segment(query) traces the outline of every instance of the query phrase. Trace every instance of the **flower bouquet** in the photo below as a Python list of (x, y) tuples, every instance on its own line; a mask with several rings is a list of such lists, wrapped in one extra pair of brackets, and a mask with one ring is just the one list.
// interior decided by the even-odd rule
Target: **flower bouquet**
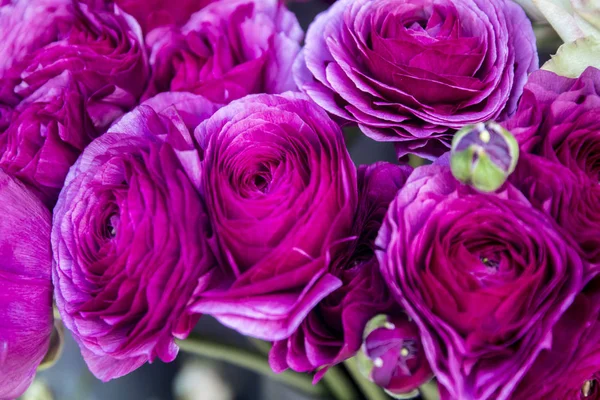
[[(290, 385), (337, 399), (548, 400), (600, 399), (600, 2), (589, 0), (337, 0), (317, 15), (304, 32), (295, 14), (313, 10), (317, 3), (271, 0), (0, 0), (0, 245), (0, 400), (19, 398), (28, 388), (38, 369), (50, 366), (60, 355), (61, 326), (74, 338), (92, 375), (105, 382), (128, 374), (147, 363), (174, 361), (180, 350), (238, 363), (266, 373), (263, 363)], [(206, 314), (251, 339), (268, 354), (236, 352), (218, 343), (207, 345), (193, 330)], [(355, 166), (346, 146), (360, 134), (394, 148), (397, 161)]]

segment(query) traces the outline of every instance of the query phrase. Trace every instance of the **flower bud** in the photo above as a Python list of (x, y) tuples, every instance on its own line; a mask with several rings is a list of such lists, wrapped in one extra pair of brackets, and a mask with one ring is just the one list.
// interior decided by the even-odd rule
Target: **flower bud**
[(515, 169), (519, 155), (518, 143), (510, 132), (494, 122), (467, 125), (456, 133), (452, 141), (451, 160), (451, 167), (454, 177), (462, 182), (466, 183), (483, 192), (492, 192), (498, 189)]
[(397, 316), (377, 315), (368, 322), (363, 333), (363, 343), (361, 349), (357, 355), (358, 365), (361, 371), (369, 380), (382, 387), (394, 398), (408, 399), (419, 396), (418, 387), (432, 378), (433, 375), (421, 345), (418, 327), (406, 316)]

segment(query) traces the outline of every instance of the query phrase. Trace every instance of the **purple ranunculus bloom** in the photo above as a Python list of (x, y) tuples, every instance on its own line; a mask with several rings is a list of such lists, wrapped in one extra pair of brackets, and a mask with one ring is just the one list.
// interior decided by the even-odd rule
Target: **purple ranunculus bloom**
[(2, 215), (0, 222), (0, 398), (5, 400), (18, 398), (27, 388), (33, 380), (36, 370), (48, 351), (52, 329), (52, 297), (50, 231), (51, 215), (38, 199), (20, 183), (0, 169), (0, 211)]
[(147, 44), (151, 50), (150, 59), (153, 71), (150, 93), (158, 91), (187, 91), (200, 94), (215, 102), (224, 104), (253, 93), (279, 93), (296, 89), (292, 74), (292, 65), (300, 49), (303, 32), (296, 18), (280, 0), (232, 0), (214, 2), (192, 15), (184, 27), (168, 26), (155, 29), (146, 36)]
[(148, 65), (139, 27), (135, 21), (116, 7), (102, 4), (91, 6), (78, 1), (56, 0), (17, 0), (0, 7), (0, 32), (4, 38), (0, 53), (0, 166), (23, 181), (38, 192), (43, 201), (50, 206), (54, 204), (68, 170), (79, 154), (92, 139), (105, 131), (115, 119), (136, 105), (147, 84), (149, 74)]
[[(345, 248), (331, 264), (330, 273), (339, 278), (343, 285), (325, 298), (313, 309), (295, 332), (287, 339), (275, 342), (270, 355), (271, 366), (277, 372), (290, 368), (297, 371), (315, 371), (320, 368), (333, 365), (353, 356), (361, 346), (362, 334), (367, 321), (377, 314), (384, 312), (392, 312), (396, 307), (380, 274), (377, 260), (374, 253), (374, 242), (389, 204), (406, 180), (412, 169), (382, 162), (360, 167), (358, 171), (358, 185), (359, 201), (351, 233), (356, 239), (346, 244)], [(318, 378), (326, 372), (328, 368), (322, 368), (319, 373)]]
[(514, 112), (528, 74), (538, 66), (535, 38), (529, 21), (521, 8), (509, 0), (340, 0), (316, 18), (307, 33), (306, 44), (293, 70), (299, 87), (328, 112), (349, 123), (357, 123), (364, 133), (376, 140), (396, 142), (399, 157), (413, 153), (429, 158), (437, 157), (449, 148), (454, 131), (468, 124), (502, 118)]
[(158, 358), (166, 362), (172, 361), (179, 351), (173, 339), (187, 337), (198, 317), (188, 312), (188, 303), (193, 300), (195, 290), (208, 282), (219, 272), (212, 249), (212, 235), (206, 210), (197, 188), (200, 158), (194, 146), (189, 128), (214, 112), (215, 105), (200, 96), (188, 93), (166, 93), (153, 98), (125, 116), (105, 134), (91, 143), (70, 170), (54, 211), (52, 242), (54, 257), (53, 277), (57, 307), (66, 326), (73, 334), (92, 373), (103, 381), (122, 376), (141, 366)]
[(347, 151), (340, 128), (322, 110), (300, 94), (288, 92), (282, 95), (251, 95), (227, 105), (197, 127), (194, 133), (203, 154), (200, 177), (201, 187), (225, 264), (223, 268), (228, 278), (215, 287), (208, 288), (194, 307), (195, 311), (212, 315), (225, 324), (247, 335), (271, 341), (284, 340), (295, 331), (307, 315), (320, 301), (342, 285), (342, 281), (330, 271), (330, 264), (344, 248), (345, 243), (352, 240), (351, 231), (358, 201), (356, 169)]
[(522, 189), (550, 214), (574, 237), (586, 259), (591, 263), (600, 265), (600, 188), (598, 184), (600, 177), (600, 70), (590, 67), (577, 79), (566, 78), (547, 71), (538, 71), (531, 75), (515, 115), (504, 124), (514, 135), (523, 150), (545, 158), (559, 165), (551, 165), (540, 160), (533, 162), (531, 166), (520, 165), (518, 184), (528, 186)]
[(384, 277), (397, 299), (419, 326), (425, 351), (434, 373), (452, 399), (507, 400), (540, 352), (550, 344), (554, 333), (553, 327), (582, 287), (583, 263), (573, 244), (550, 217), (534, 208), (514, 186), (506, 185), (496, 194), (482, 194), (454, 179), (448, 166), (439, 164), (416, 169), (390, 206), (376, 242), (377, 254)]

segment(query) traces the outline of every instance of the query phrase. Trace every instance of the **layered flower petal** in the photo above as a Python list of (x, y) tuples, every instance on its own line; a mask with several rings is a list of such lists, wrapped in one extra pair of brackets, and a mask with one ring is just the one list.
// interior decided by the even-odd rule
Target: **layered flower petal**
[(158, 358), (166, 362), (173, 361), (179, 351), (173, 339), (187, 337), (198, 318), (187, 310), (195, 297), (195, 292), (218, 274), (212, 243), (213, 237), (208, 216), (197, 187), (200, 158), (194, 146), (190, 131), (200, 120), (212, 114), (216, 107), (206, 99), (189, 93), (166, 93), (153, 98), (125, 116), (104, 135), (91, 143), (71, 169), (54, 211), (52, 242), (54, 254), (53, 280), (56, 288), (56, 303), (66, 327), (72, 332), (92, 373), (104, 381), (124, 375), (141, 366)]
[(79, 1), (47, 0), (19, 1), (0, 7), (0, 32), (5, 32), (0, 65), (0, 166), (19, 178), (36, 191), (48, 206), (53, 206), (69, 168), (90, 141), (101, 134), (121, 115), (135, 106), (147, 85), (149, 70), (140, 30), (136, 21), (116, 7), (102, 4), (89, 5)]

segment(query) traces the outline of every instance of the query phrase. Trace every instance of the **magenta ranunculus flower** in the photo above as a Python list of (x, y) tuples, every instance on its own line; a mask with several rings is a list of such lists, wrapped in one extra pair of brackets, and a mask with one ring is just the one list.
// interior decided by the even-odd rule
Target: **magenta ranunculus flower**
[(36, 190), (47, 205), (53, 205), (69, 169), (79, 154), (92, 139), (105, 131), (115, 119), (136, 105), (148, 82), (148, 65), (139, 27), (132, 18), (113, 6), (89, 6), (78, 1), (56, 0), (19, 0), (0, 7), (0, 33), (4, 33), (0, 65), (0, 166)]
[(153, 91), (188, 91), (202, 95), (217, 103), (226, 103), (252, 93), (281, 93), (296, 88), (291, 71), (293, 63), (299, 51), (303, 33), (296, 18), (280, 0), (231, 0), (216, 2), (193, 14), (183, 27), (169, 26), (155, 29), (147, 35), (146, 40), (151, 50), (150, 60), (153, 68)]
[[(329, 272), (340, 279), (343, 285), (323, 299), (308, 315), (296, 331), (288, 338), (274, 343), (270, 356), (271, 367), (277, 372), (290, 368), (297, 371), (315, 371), (319, 368), (333, 365), (353, 356), (361, 346), (363, 330), (368, 320), (379, 313), (395, 311), (396, 307), (380, 274), (377, 260), (374, 253), (374, 241), (389, 205), (410, 174), (411, 168), (381, 162), (372, 165), (360, 167), (358, 171), (358, 183), (359, 203), (354, 219), (354, 225), (350, 233), (356, 239), (344, 244), (345, 248), (331, 262)], [(317, 375), (317, 379), (328, 370), (324, 367)]]
[(343, 284), (331, 271), (331, 263), (352, 238), (352, 225), (358, 202), (356, 169), (347, 151), (340, 128), (317, 106), (300, 94), (287, 93), (282, 95), (252, 95), (236, 101), (221, 109), (197, 127), (195, 133), (203, 157), (200, 176), (201, 190), (209, 210), (213, 229), (225, 261), (224, 270), (229, 278), (216, 287), (207, 289), (194, 307), (195, 311), (212, 315), (225, 324), (247, 335), (273, 341), (285, 339), (293, 333), (316, 304)]
[(125, 116), (105, 134), (91, 143), (70, 170), (54, 211), (52, 242), (54, 257), (53, 278), (57, 305), (66, 327), (72, 332), (92, 373), (104, 381), (124, 375), (157, 357), (166, 362), (172, 361), (179, 351), (173, 339), (187, 337), (198, 317), (188, 312), (188, 304), (193, 300), (195, 290), (210, 280), (218, 271), (211, 245), (213, 240), (206, 209), (197, 189), (200, 158), (194, 146), (189, 129), (215, 110), (215, 106), (203, 97), (187, 93), (166, 93), (153, 98)]
[(583, 263), (573, 244), (550, 217), (534, 208), (516, 188), (507, 184), (496, 194), (482, 194), (455, 180), (448, 165), (423, 166), (415, 170), (390, 207), (376, 242), (378, 256), (383, 275), (395, 296), (419, 326), (424, 349), (438, 381), (448, 390), (451, 399), (496, 400), (509, 399), (512, 392), (542, 350), (548, 347), (554, 334), (553, 327), (582, 287)]
[(0, 233), (0, 399), (6, 400), (18, 398), (32, 382), (37, 368), (48, 351), (52, 329), (52, 297), (50, 231), (51, 215), (38, 199), (20, 183), (0, 169)]
[(598, 184), (600, 176), (600, 70), (590, 67), (577, 79), (566, 78), (547, 71), (538, 71), (532, 74), (526, 86), (516, 114), (504, 124), (514, 135), (523, 150), (546, 158), (559, 165), (543, 167), (544, 161), (536, 161), (530, 166), (519, 166), (520, 171), (518, 181), (520, 185), (525, 185), (529, 197), (534, 197), (539, 205), (552, 215), (577, 241), (586, 259), (592, 263), (600, 265), (600, 188)]
[(546, 400), (550, 399), (573, 400), (600, 400), (600, 280), (596, 277), (578, 294), (573, 303), (560, 319), (555, 328), (551, 343), (548, 348), (543, 350), (511, 396), (511, 400)]
[(399, 157), (412, 153), (431, 158), (438, 156), (449, 148), (454, 131), (468, 124), (502, 118), (514, 112), (528, 74), (538, 66), (535, 38), (529, 21), (521, 8), (509, 0), (340, 0), (316, 18), (308, 30), (304, 49), (295, 66), (295, 77), (299, 87), (328, 112), (345, 121), (358, 124), (362, 131), (375, 140), (396, 142)]

